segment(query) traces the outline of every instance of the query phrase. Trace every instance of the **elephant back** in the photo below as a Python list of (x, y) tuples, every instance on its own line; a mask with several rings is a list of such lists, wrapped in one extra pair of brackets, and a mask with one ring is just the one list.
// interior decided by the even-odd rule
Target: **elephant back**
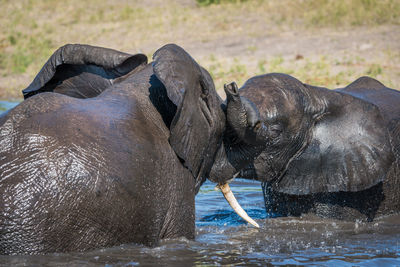
[(336, 90), (353, 96), (376, 105), (379, 109), (388, 129), (391, 140), (392, 148), (396, 159), (400, 162), (400, 92), (396, 90), (387, 87), (375, 79), (368, 77), (361, 77), (343, 89)]

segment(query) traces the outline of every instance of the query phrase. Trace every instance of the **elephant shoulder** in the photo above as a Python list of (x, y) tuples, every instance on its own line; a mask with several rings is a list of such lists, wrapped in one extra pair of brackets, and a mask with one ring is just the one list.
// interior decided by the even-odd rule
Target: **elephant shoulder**
[(400, 91), (392, 89), (387, 87), (378, 81), (372, 78), (368, 77), (361, 77), (346, 87), (345, 88), (336, 90), (337, 91), (354, 97), (361, 100), (372, 104), (378, 107), (381, 113), (383, 118), (389, 126), (390, 121), (396, 120), (400, 120)]
[(384, 93), (388, 88), (380, 82), (375, 79), (374, 79), (370, 77), (364, 76), (359, 78), (347, 86), (343, 88), (337, 89), (335, 91), (354, 96), (355, 97), (368, 101), (374, 96), (377, 94)]
[(31, 98), (25, 100), (6, 113), (4, 117), (4, 121), (12, 121), (14, 125), (17, 125), (24, 122), (26, 120), (28, 120), (37, 115), (41, 114), (45, 114), (53, 112), (58, 109), (62, 106), (70, 102), (71, 98), (64, 95), (45, 92), (39, 95), (36, 95)]
[[(57, 134), (53, 131), (56, 129), (61, 132), (67, 127), (67, 120), (68, 114), (62, 111), (64, 107), (68, 106), (73, 98), (62, 95), (50, 93), (42, 93), (25, 100), (15, 107), (7, 112), (0, 120), (0, 130), (1, 150), (6, 151), (10, 149), (16, 153), (20, 150), (28, 149), (30, 142), (34, 140), (34, 139), (41, 140), (45, 138), (58, 139)], [(62, 118), (57, 118), (57, 114), (61, 113), (64, 113)]]
[(386, 87), (385, 85), (373, 78), (364, 76), (359, 78), (344, 88), (338, 89), (335, 91), (350, 95), (355, 97), (377, 105), (383, 101), (392, 102), (392, 99), (398, 102), (400, 99), (400, 91), (396, 90)]
[(373, 78), (366, 76), (364, 76), (357, 79), (345, 88), (346, 90), (367, 89), (382, 89), (386, 88), (384, 84)]

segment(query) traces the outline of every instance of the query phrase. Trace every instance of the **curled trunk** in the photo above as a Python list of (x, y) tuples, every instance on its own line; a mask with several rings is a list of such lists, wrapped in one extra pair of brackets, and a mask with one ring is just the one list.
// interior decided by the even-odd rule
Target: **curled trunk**
[(217, 183), (227, 201), (238, 215), (251, 224), (258, 228), (258, 224), (248, 216), (244, 210), (240, 206), (236, 200), (227, 183), (230, 180), (234, 178), (235, 173), (239, 173), (244, 168), (253, 162), (254, 158), (259, 155), (265, 146), (267, 128), (261, 120), (258, 110), (253, 103), (244, 97), (240, 97), (236, 83), (232, 83), (224, 86), (227, 97), (226, 110), (226, 114), (227, 122), (223, 141), (216, 155), (214, 163), (209, 175), (210, 180)]

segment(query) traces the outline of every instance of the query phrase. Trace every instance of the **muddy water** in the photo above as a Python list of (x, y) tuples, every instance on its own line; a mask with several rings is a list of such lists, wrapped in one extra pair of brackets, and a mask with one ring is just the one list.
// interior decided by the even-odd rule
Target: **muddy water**
[(375, 221), (371, 223), (349, 222), (322, 219), (310, 216), (299, 218), (273, 218), (274, 214), (265, 213), (260, 183), (238, 179), (230, 186), (243, 207), (260, 225), (262, 229), (256, 229), (246, 224), (235, 214), (224, 200), (220, 192), (215, 191), (213, 183), (205, 182), (196, 198), (196, 240), (181, 239), (165, 240), (156, 248), (149, 248), (132, 244), (82, 253), (57, 254), (33, 256), (0, 256), (0, 266), (37, 266), (41, 265), (52, 266), (192, 266), (216, 265), (263, 266), (268, 264), (279, 265), (293, 264), (298, 265), (358, 266), (362, 265), (371, 266), (400, 266), (400, 215), (393, 216)]

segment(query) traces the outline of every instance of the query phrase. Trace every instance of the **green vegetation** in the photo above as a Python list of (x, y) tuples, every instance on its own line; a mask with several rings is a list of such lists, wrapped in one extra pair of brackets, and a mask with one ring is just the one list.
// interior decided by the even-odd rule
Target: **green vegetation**
[[(341, 26), (350, 25), (354, 26), (361, 25), (378, 25), (388, 23), (400, 24), (400, 1), (396, 0), (302, 0), (282, 0), (278, 1), (264, 0), (196, 0), (199, 6), (236, 4), (240, 8), (249, 9), (259, 15), (267, 16), (277, 24), (302, 24), (313, 27), (320, 26)], [(260, 11), (256, 11), (252, 8), (256, 8)]]
[(247, 1), (245, 0), (196, 0), (197, 4), (201, 6), (207, 6), (212, 4), (216, 4), (233, 3), (239, 3)]
[[(233, 81), (237, 82), (238, 86), (242, 86), (246, 80), (253, 76), (258, 75), (275, 72), (285, 73), (293, 76), (305, 83), (330, 88), (337, 88), (345, 86), (349, 84), (359, 77), (365, 75), (385, 81), (385, 85), (391, 87), (395, 87), (384, 70), (385, 68), (378, 64), (374, 63), (366, 63), (365, 60), (356, 56), (353, 57), (347, 56), (340, 60), (327, 55), (316, 58), (303, 58), (299, 59), (293, 58), (285, 58), (281, 56), (277, 56), (266, 59), (261, 59), (252, 61), (253, 64), (242, 64), (239, 58), (230, 62), (223, 58), (216, 58), (214, 55), (212, 61), (207, 61), (203, 64), (210, 72), (214, 80), (217, 89), (222, 90), (224, 84)], [(393, 70), (386, 67), (388, 72)], [(247, 60), (242, 59), (244, 63)]]
[(332, 25), (336, 26), (345, 25), (377, 25), (387, 23), (394, 23), (399, 24), (400, 16), (400, 2), (397, 0), (353, 0), (349, 1), (343, 0), (312, 0), (310, 1), (304, 1), (304, 5), (301, 9), (305, 11), (304, 16), (307, 20), (309, 24), (314, 25), (325, 26)]
[(366, 72), (368, 75), (376, 78), (378, 75), (382, 74), (382, 67), (380, 65), (376, 64), (372, 64), (368, 69)]
[(47, 58), (51, 53), (52, 45), (51, 41), (45, 37), (40, 38), (36, 38), (32, 36), (28, 36), (17, 31), (16, 33), (9, 35), (8, 39), (10, 43), (10, 47), (12, 48), (10, 53), (1, 53), (0, 59), (0, 63), (1, 67), (9, 70), (13, 74), (20, 74), (26, 71), (30, 64), (32, 64), (37, 57), (42, 58)]
[[(159, 0), (137, 1), (89, 0), (85, 1), (73, 0), (64, 1), (50, 0), (0, 0), (2, 15), (0, 19), (0, 93), (0, 99), (20, 97), (20, 90), (28, 85), (52, 52), (66, 43), (88, 43), (93, 45), (104, 46), (128, 52), (141, 52), (150, 55), (163, 44), (173, 42), (192, 49), (191, 53), (196, 52), (196, 46), (201, 47), (203, 43), (216, 43), (234, 38), (260, 38), (288, 31), (299, 32), (322, 32), (328, 29), (385, 25), (400, 25), (400, 0), (217, 0), (185, 0), (163, 1)], [(395, 75), (399, 75), (397, 64), (393, 61), (400, 58), (397, 52), (390, 51), (383, 56), (384, 60), (357, 62), (357, 71), (351, 73), (352, 65), (346, 65), (341, 61), (339, 65), (335, 65), (336, 59), (328, 57), (324, 59), (307, 58), (299, 60), (286, 59), (285, 55), (259, 58), (259, 53), (264, 49), (256, 44), (247, 44), (237, 55), (221, 57), (213, 49), (194, 56), (206, 67), (210, 69), (219, 87), (224, 82), (231, 80), (242, 81), (253, 75), (272, 71), (280, 71), (295, 75), (302, 72), (308, 77), (322, 75), (329, 84), (338, 84), (332, 80), (348, 81), (361, 72), (376, 77), (387, 77), (389, 81)], [(340, 71), (331, 70), (331, 64), (341, 67)], [(215, 54), (213, 61), (209, 57), (211, 53)], [(392, 62), (381, 65), (388, 60)], [(311, 66), (315, 63), (321, 65)]]

